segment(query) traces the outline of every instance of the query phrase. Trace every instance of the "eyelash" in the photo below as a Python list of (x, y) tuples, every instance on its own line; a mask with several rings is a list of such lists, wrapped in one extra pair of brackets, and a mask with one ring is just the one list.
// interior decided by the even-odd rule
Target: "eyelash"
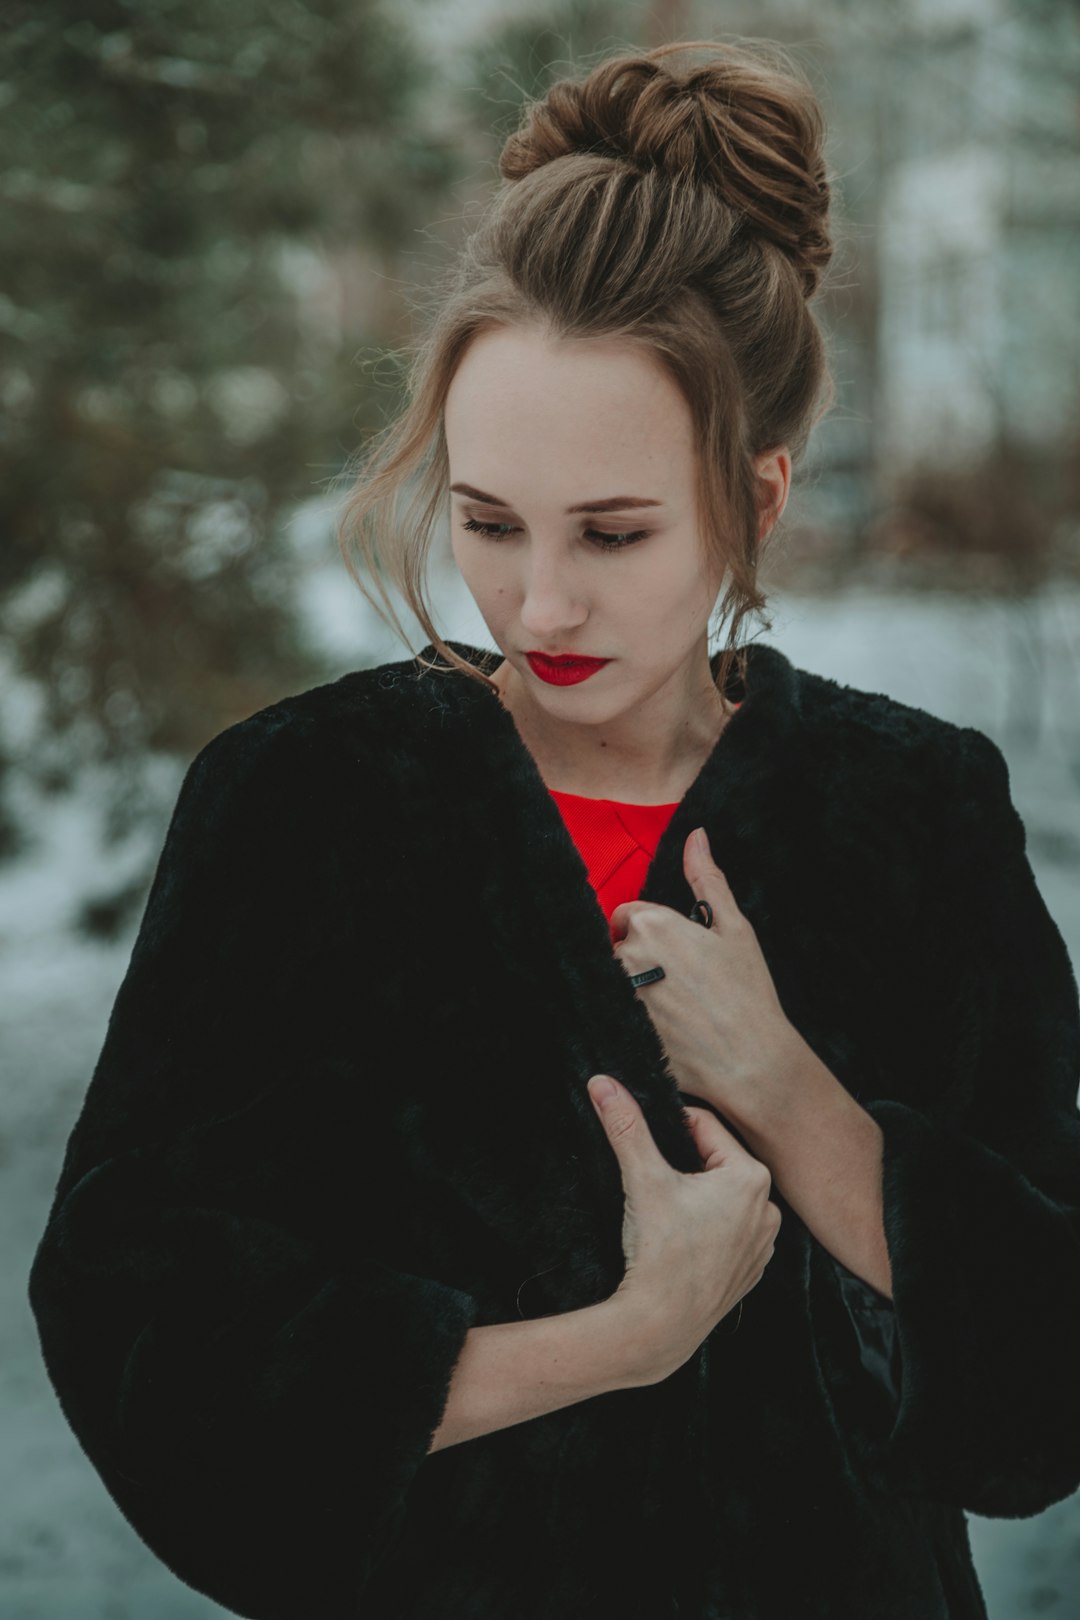
[[(614, 551), (648, 537), (649, 531), (630, 531), (613, 535), (592, 529), (585, 529), (585, 534), (598, 540), (606, 542), (597, 548), (603, 551)], [(469, 532), (482, 534), (497, 541), (507, 539), (508, 535), (494, 532), (501, 529), (513, 529), (512, 525), (482, 522), (473, 518), (463, 520), (462, 528)]]

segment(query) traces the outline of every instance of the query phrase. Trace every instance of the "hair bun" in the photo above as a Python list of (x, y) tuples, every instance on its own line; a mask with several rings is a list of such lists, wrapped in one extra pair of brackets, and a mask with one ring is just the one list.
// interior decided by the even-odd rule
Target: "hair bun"
[[(625, 53), (601, 62), (581, 80), (558, 79), (542, 99), (529, 105), (520, 128), (507, 139), (500, 157), (499, 172), (506, 181), (519, 181), (544, 165), (569, 154), (598, 154), (713, 187), (730, 208), (745, 217), (747, 228), (773, 243), (789, 257), (801, 277), (805, 298), (815, 291), (833, 250), (827, 224), (830, 194), (823, 151), (825, 128), (821, 108), (812, 86), (779, 45), (749, 49), (706, 41), (664, 45), (643, 53)], [(695, 66), (678, 53), (706, 50), (710, 59)]]

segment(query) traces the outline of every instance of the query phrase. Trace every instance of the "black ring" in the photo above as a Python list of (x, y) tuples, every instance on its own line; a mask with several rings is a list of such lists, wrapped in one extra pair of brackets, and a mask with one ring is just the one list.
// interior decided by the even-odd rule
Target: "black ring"
[(708, 928), (712, 927), (714, 914), (711, 906), (706, 900), (696, 900), (689, 913), (690, 918)]
[(660, 965), (649, 970), (635, 974), (629, 975), (629, 981), (632, 986), (636, 987), (660, 980), (666, 977), (665, 971)]

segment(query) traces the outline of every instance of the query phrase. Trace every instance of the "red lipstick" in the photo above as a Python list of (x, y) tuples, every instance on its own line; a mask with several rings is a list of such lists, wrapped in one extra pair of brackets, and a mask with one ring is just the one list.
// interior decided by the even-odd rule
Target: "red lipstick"
[(580, 657), (573, 655), (564, 655), (552, 657), (535, 652), (527, 652), (526, 656), (531, 669), (541, 679), (550, 684), (569, 685), (583, 681), (605, 665), (610, 659)]

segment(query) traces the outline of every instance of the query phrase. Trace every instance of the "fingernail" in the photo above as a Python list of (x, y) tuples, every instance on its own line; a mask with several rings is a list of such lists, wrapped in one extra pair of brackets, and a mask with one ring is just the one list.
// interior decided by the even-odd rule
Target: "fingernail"
[(609, 1077), (605, 1075), (592, 1077), (588, 1083), (587, 1088), (594, 1103), (602, 1109), (618, 1095), (618, 1088), (615, 1082)]
[(710, 855), (710, 848), (706, 832), (701, 826), (694, 830), (693, 836), (697, 849), (704, 855)]

